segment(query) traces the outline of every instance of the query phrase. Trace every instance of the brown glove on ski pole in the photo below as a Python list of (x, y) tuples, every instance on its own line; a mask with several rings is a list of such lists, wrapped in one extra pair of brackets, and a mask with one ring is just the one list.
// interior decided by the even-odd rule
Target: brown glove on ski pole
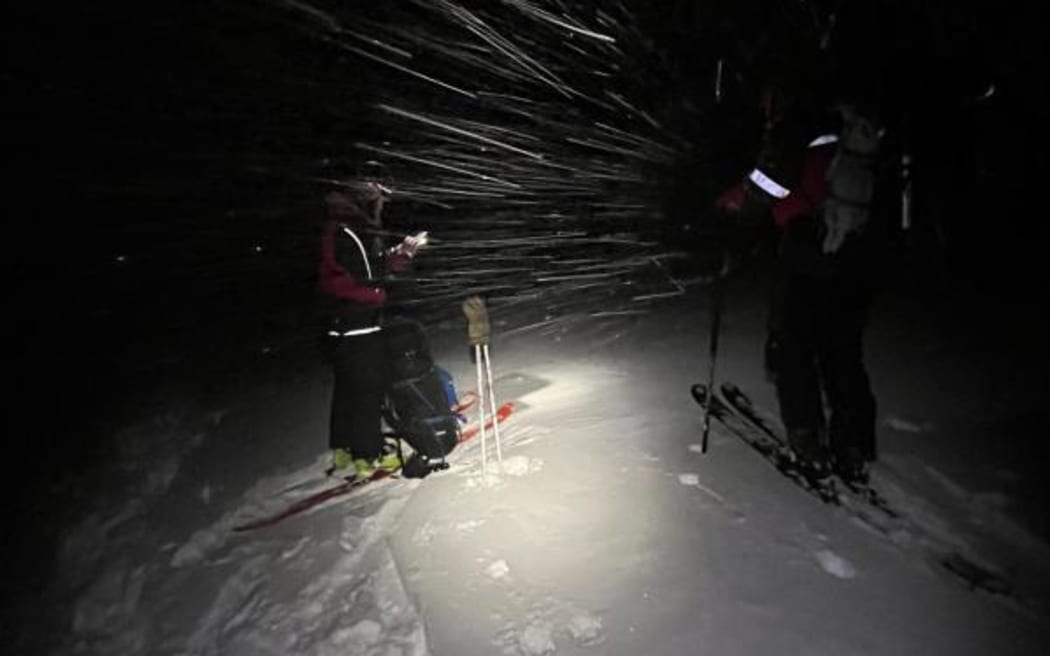
[(484, 300), (479, 296), (473, 296), (468, 298), (463, 302), (462, 307), (468, 323), (468, 339), (471, 346), (488, 345), (490, 338), (491, 330), (486, 306)]

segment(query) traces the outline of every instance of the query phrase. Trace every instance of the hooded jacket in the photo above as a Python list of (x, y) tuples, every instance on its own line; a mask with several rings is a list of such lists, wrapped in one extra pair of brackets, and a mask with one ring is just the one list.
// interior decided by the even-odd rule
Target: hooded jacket
[(328, 322), (329, 334), (335, 336), (350, 336), (380, 331), (380, 311), (387, 301), (387, 293), (382, 284), (386, 271), (403, 271), (410, 261), (407, 256), (388, 250), (373, 252), (367, 246), (373, 241), (365, 213), (355, 202), (329, 204), (328, 215), (322, 232), (321, 253), (318, 276), (319, 288)]

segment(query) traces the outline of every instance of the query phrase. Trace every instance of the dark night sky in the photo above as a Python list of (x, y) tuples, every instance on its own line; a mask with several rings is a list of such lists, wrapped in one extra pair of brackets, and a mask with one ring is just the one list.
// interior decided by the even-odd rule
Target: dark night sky
[[(74, 187), (106, 202), (134, 204), (145, 194), (149, 199), (219, 206), (238, 199), (244, 169), (261, 161), (292, 157), (318, 144), (333, 123), (346, 124), (364, 90), (355, 87), (355, 63), (338, 57), (295, 29), (297, 23), (264, 2), (181, 2), (172, 12), (110, 0), (12, 21), (14, 80), (25, 104), (14, 137), (25, 154), (29, 176), (46, 186)], [(1026, 16), (957, 9), (944, 14), (928, 6), (923, 10), (876, 10), (860, 35), (850, 39), (848, 23), (842, 29), (864, 58), (877, 62), (895, 101), (930, 110), (947, 94), (978, 91), (986, 80), (996, 80), (1008, 111), (1032, 119), (1046, 96), (1038, 61), (1042, 40), (1023, 31)], [(724, 54), (743, 67), (746, 50), (787, 38), (779, 24), (783, 16), (758, 3), (707, 4), (679, 2), (643, 18), (683, 70), (684, 86), (712, 54)], [(749, 75), (780, 55), (782, 48), (769, 47), (772, 57), (757, 54)], [(899, 3), (849, 3), (893, 7)], [(102, 224), (119, 221), (117, 212)]]
[[(16, 95), (14, 141), (33, 193), (29, 208), (35, 227), (57, 220), (69, 236), (65, 257), (92, 256), (127, 246), (171, 244), (184, 235), (153, 231), (158, 222), (209, 221), (213, 212), (287, 202), (263, 195), (274, 190), (275, 180), (251, 172), (265, 166), (286, 174), (349, 135), (362, 95), (355, 63), (339, 57), (295, 29), (296, 22), (264, 2), (181, 2), (170, 11), (113, 0), (24, 17), (11, 23), (15, 88), (25, 89)], [(859, 21), (865, 30), (854, 30), (844, 21), (841, 40), (856, 43), (857, 58), (878, 65), (891, 102), (906, 106), (924, 137), (957, 141), (932, 150), (952, 162), (961, 148), (974, 162), (960, 175), (994, 175), (989, 185), (1015, 184), (1025, 173), (1046, 167), (1042, 149), (1020, 144), (1031, 139), (1047, 99), (1038, 62), (1042, 40), (1023, 30), (1027, 17), (977, 9), (938, 11), (950, 3), (924, 3), (924, 9), (888, 9), (909, 3), (871, 2), (849, 5), (879, 7)], [(767, 46), (773, 57), (762, 55), (758, 43), (779, 44), (792, 34), (779, 3), (677, 3), (666, 4), (644, 20), (680, 67), (684, 90), (695, 92), (710, 85), (698, 75), (713, 55), (726, 55), (744, 74), (754, 75), (771, 61), (783, 61), (781, 46)], [(975, 93), (989, 80), (997, 82), (1000, 97), (975, 112), (944, 107), (945, 98)], [(1013, 203), (1018, 189), (993, 201)], [(211, 225), (208, 233), (225, 233), (228, 227)]]
[[(21, 338), (41, 345), (28, 359), (30, 374), (40, 378), (74, 358), (89, 358), (75, 369), (91, 368), (90, 357), (140, 334), (176, 331), (261, 294), (273, 299), (301, 293), (313, 267), (309, 200), (294, 178), (323, 156), (348, 150), (370, 89), (361, 67), (296, 29), (298, 22), (266, 2), (180, 2), (165, 10), (152, 5), (109, 0), (56, 10), (25, 8), (7, 24), (13, 94), (12, 146), (16, 207), (9, 219), (16, 229), (17, 314)], [(1042, 136), (1047, 95), (1038, 57), (1044, 47), (1027, 15), (999, 13), (996, 5), (962, 11), (950, 3), (854, 3), (862, 17), (841, 22), (841, 41), (852, 45), (855, 59), (872, 66), (890, 105), (903, 107), (929, 177), (923, 189), (951, 226), (952, 256), (962, 274), (999, 283), (1000, 276), (1040, 275), (1034, 232), (1039, 198), (1032, 195), (1047, 168)], [(667, 90), (706, 103), (711, 57), (725, 55), (746, 89), (771, 61), (792, 61), (780, 55), (799, 15), (782, 11), (792, 3), (675, 3), (642, 14), (642, 21), (674, 61), (683, 88)], [(997, 96), (981, 107), (966, 104), (988, 81), (996, 83)], [(269, 258), (255, 257), (250, 249), (257, 240), (279, 244)], [(710, 170), (708, 176), (735, 176), (737, 172)], [(351, 24), (355, 3), (342, 3)], [(691, 126), (700, 133), (720, 127)]]

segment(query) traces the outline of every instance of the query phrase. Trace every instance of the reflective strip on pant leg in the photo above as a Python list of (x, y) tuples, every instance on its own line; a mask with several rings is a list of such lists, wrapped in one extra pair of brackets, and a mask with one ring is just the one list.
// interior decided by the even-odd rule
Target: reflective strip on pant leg
[(790, 194), (790, 190), (782, 186), (767, 176), (756, 168), (750, 173), (749, 177), (750, 181), (754, 183), (767, 193), (776, 198), (781, 199), (785, 198)]

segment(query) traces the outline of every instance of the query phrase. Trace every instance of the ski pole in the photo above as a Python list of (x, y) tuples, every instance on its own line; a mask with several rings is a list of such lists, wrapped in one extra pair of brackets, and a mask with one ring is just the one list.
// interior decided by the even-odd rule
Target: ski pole
[(498, 463), (502, 464), (502, 457), (498, 425), (498, 410), (495, 404), (494, 386), (489, 349), (490, 324), (484, 300), (475, 294), (464, 301), (462, 307), (467, 319), (468, 339), (473, 348), (477, 374), (477, 390), (479, 402), (479, 415), (482, 450), (482, 475), (487, 477), (487, 441), (485, 412), (486, 388), (493, 424), (493, 432), (495, 437)]
[(487, 478), (487, 451), (485, 421), (485, 405), (483, 367), (483, 353), (481, 344), (475, 344), (474, 348), (477, 376), (477, 383), (479, 398), (479, 422), (481, 442), (481, 449), (482, 469), (483, 479)]
[(701, 453), (707, 454), (710, 428), (710, 411), (714, 396), (715, 373), (722, 309), (724, 298), (724, 280), (728, 271), (728, 259), (727, 252), (723, 249), (721, 269), (711, 286), (712, 320), (709, 342), (709, 365), (707, 387), (707, 401), (704, 405), (703, 424), (701, 447)]
[(494, 391), (494, 387), (489, 346), (486, 342), (482, 347), (485, 362), (490, 409), (494, 419), (493, 428), (498, 463), (502, 465), (502, 459), (499, 429), (499, 423), (496, 418), (497, 408)]

